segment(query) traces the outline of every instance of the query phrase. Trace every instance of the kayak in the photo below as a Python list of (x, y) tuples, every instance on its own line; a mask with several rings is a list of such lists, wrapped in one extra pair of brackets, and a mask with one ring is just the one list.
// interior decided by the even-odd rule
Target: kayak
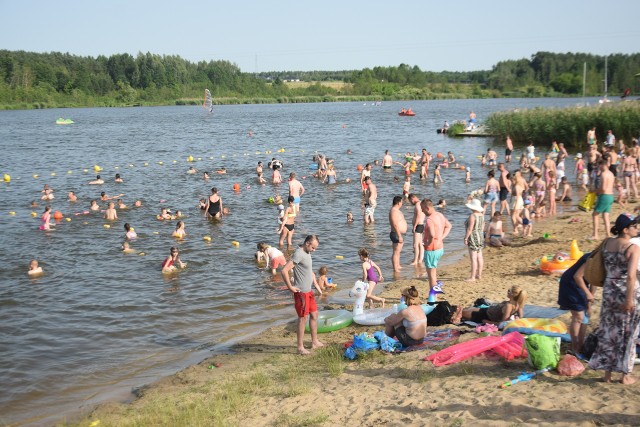
[(70, 119), (66, 119), (60, 118), (56, 120), (56, 124), (61, 125), (73, 124), (74, 122), (74, 121)]

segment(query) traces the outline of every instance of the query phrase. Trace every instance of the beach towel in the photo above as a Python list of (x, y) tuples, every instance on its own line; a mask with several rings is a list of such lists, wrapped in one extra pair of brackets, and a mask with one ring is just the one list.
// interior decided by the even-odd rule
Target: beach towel
[(526, 335), (535, 334), (539, 334), (552, 337), (558, 337), (565, 342), (572, 342), (566, 326), (564, 322), (556, 319), (532, 318), (522, 318), (509, 322), (504, 329), (503, 334), (507, 334), (516, 331)]
[(443, 344), (457, 339), (462, 334), (459, 330), (447, 328), (430, 332), (428, 332), (423, 341), (423, 343), (406, 347), (396, 350), (396, 352), (408, 352), (420, 350), (430, 349), (439, 346)]
[(526, 304), (524, 308), (524, 318), (545, 318), (549, 319), (557, 317), (563, 314), (567, 313), (567, 310), (563, 310), (556, 307), (552, 307), (532, 305)]

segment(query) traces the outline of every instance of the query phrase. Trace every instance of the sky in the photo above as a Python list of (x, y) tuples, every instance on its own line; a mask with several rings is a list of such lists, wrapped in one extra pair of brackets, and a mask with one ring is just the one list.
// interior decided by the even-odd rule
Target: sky
[(591, 53), (598, 55), (640, 52), (640, 0), (541, 0), (526, 2), (516, 0), (452, 1), (435, 0), (393, 1), (368, 0), (279, 1), (241, 0), (237, 1), (197, 0), (168, 1), (164, 0), (0, 0), (0, 49), (40, 52), (65, 52), (81, 56), (150, 53), (162, 55), (176, 55), (193, 62), (216, 60), (227, 60), (237, 65), (245, 72), (281, 71), (348, 70), (405, 64), (427, 71), (461, 71), (488, 70), (499, 61), (528, 58), (538, 51)]

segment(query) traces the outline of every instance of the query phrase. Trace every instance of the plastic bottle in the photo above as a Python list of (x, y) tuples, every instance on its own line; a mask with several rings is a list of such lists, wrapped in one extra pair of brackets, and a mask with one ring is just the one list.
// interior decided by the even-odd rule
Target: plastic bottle
[(398, 311), (398, 304), (394, 304), (393, 307), (393, 311), (394, 313), (398, 313), (399, 309)]

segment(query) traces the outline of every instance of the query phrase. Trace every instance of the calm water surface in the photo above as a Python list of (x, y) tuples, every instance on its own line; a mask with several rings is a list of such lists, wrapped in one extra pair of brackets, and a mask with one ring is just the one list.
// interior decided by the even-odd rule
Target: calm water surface
[[(338, 287), (349, 287), (361, 274), (356, 249), (366, 246), (386, 273), (391, 270), (387, 215), (393, 195), (402, 193), (403, 171), (397, 166), (391, 174), (374, 169), (372, 176), (379, 193), (376, 225), (363, 226), (357, 166), (381, 158), (386, 148), (394, 154), (419, 151), (424, 147), (433, 153), (453, 151), (463, 163), (472, 167), (472, 184), (466, 184), (461, 170), (442, 170), (445, 184), (438, 187), (413, 179), (414, 191), (424, 197), (448, 199), (447, 215), (455, 227), (447, 244), (448, 251), (461, 248), (463, 222), (468, 213), (462, 204), (469, 192), (484, 185), (486, 172), (481, 170), (477, 156), (495, 143), (501, 156), (504, 144), (488, 139), (449, 139), (434, 132), (446, 120), (465, 119), (473, 109), (481, 121), (492, 111), (526, 107), (576, 105), (575, 99), (510, 99), (506, 100), (478, 100), (387, 102), (378, 107), (356, 103), (223, 106), (208, 114), (198, 107), (45, 110), (0, 112), (0, 173), (11, 174), (11, 183), (0, 183), (0, 232), (0, 385), (0, 423), (17, 422), (51, 423), (60, 415), (124, 393), (201, 359), (221, 345), (294, 317), (294, 311), (281, 280), (259, 270), (253, 260), (256, 241), (277, 244), (275, 205), (265, 202), (272, 194), (287, 194), (286, 186), (256, 185), (254, 169), (258, 159), (266, 164), (274, 155), (284, 161), (283, 176), (295, 170), (306, 188), (294, 241), (299, 244), (308, 232), (320, 235), (320, 247), (314, 254), (314, 267), (326, 265)], [(119, 219), (106, 228), (102, 213), (82, 214), (103, 190), (110, 195), (124, 193), (123, 200), (128, 206), (140, 198), (143, 207), (118, 211)], [(340, 184), (327, 186), (310, 177), (311, 156), (318, 151), (334, 158)], [(232, 214), (218, 222), (208, 221), (196, 207), (199, 198), (207, 196), (214, 185)], [(51, 206), (69, 217), (49, 232), (37, 230), (45, 204), (39, 200), (45, 182), (56, 191)], [(176, 221), (158, 222), (155, 217), (163, 206), (184, 212), (188, 237), (179, 243), (171, 237)], [(173, 244), (178, 246), (188, 269), (170, 278), (160, 274), (160, 265)], [(125, 221), (134, 226), (139, 236), (132, 244), (136, 254), (120, 253)], [(201, 171), (227, 167), (227, 175), (212, 174), (208, 183), (199, 175), (187, 175), (189, 155), (197, 160), (192, 164)], [(32, 280), (26, 273), (30, 259), (38, 258), (46, 274)], [(95, 177), (93, 165), (100, 165), (106, 185), (93, 186), (86, 184)], [(398, 117), (396, 113), (402, 107), (411, 106), (417, 117)], [(58, 117), (72, 118), (76, 124), (65, 126), (54, 125)], [(411, 262), (410, 245), (405, 245), (401, 262)], [(80, 201), (71, 204), (66, 197), (67, 191), (75, 191)], [(400, 277), (413, 278), (417, 273), (407, 266)], [(346, 225), (345, 214), (351, 210), (357, 222)], [(121, 173), (125, 183), (113, 183), (115, 173)], [(236, 182), (242, 186), (238, 194), (231, 189)], [(410, 221), (412, 211), (405, 205), (406, 218)], [(37, 200), (38, 208), (30, 208), (30, 201)], [(211, 244), (201, 237), (212, 236)]]

